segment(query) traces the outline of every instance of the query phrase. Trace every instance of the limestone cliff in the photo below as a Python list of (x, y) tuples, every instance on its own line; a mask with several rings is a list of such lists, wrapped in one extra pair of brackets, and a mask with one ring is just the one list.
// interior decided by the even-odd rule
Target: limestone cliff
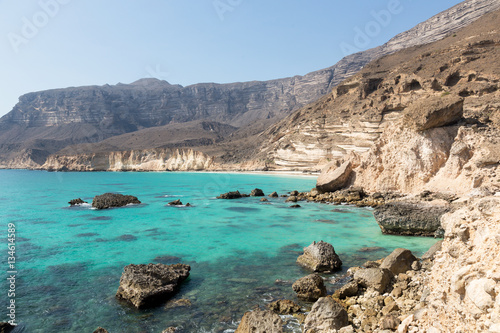
[(146, 150), (117, 151), (74, 155), (51, 155), (41, 168), (53, 171), (180, 171), (209, 170), (215, 166), (213, 159), (206, 154), (189, 149), (152, 149)]

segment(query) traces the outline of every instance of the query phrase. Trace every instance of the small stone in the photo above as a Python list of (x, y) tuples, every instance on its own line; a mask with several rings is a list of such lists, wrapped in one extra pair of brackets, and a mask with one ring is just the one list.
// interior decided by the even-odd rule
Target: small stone
[(417, 260), (413, 255), (410, 250), (399, 248), (393, 251), (390, 255), (385, 258), (379, 268), (385, 268), (391, 271), (395, 275), (400, 273), (404, 273), (412, 268), (412, 263)]
[(343, 286), (334, 293), (334, 296), (338, 297), (339, 299), (343, 299), (357, 295), (358, 291), (358, 285), (356, 282), (352, 281)]
[(261, 198), (260, 201), (263, 202), (268, 202), (268, 199), (266, 198)]
[(397, 298), (401, 297), (402, 293), (402, 291), (401, 287), (395, 287), (391, 293), (392, 296), (396, 298)]
[(178, 200), (175, 200), (171, 202), (167, 203), (169, 204), (167, 205), (174, 206), (182, 205), (182, 201), (181, 203), (180, 199), (176, 199)]
[(297, 202), (298, 200), (296, 196), (291, 196), (287, 198), (285, 202)]
[(276, 192), (271, 192), (273, 193), (269, 194), (269, 197), (276, 198), (278, 197), (278, 193)]
[(291, 205), (290, 208), (301, 208), (301, 206), (297, 204), (293, 205)]
[(382, 329), (388, 329), (393, 330), (397, 329), (401, 322), (401, 321), (396, 315), (392, 314), (387, 314), (389, 315), (385, 315), (381, 318), (380, 325)]
[(292, 301), (290, 300), (279, 300), (269, 304), (269, 309), (274, 312), (281, 315), (287, 315), (299, 312), (301, 308), (301, 307)]
[(297, 298), (308, 301), (313, 302), (317, 300), (321, 297), (326, 296), (327, 292), (323, 279), (319, 275), (315, 274), (311, 274), (296, 281), (292, 286), (293, 290), (297, 293)]
[(256, 309), (256, 310), (245, 313), (235, 333), (252, 333), (259, 332), (282, 333), (283, 331), (283, 322), (279, 316), (275, 313), (269, 310), (263, 310)]

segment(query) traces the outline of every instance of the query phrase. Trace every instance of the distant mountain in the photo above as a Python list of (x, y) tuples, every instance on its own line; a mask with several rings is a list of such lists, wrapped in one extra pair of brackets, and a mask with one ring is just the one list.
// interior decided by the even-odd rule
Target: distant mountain
[[(163, 143), (157, 143), (149, 137), (145, 129), (168, 125), (170, 130), (182, 123), (196, 121), (207, 121), (238, 128), (233, 131), (223, 131), (217, 141), (218, 148), (212, 148), (215, 141), (207, 140), (196, 141), (200, 149), (232, 161), (245, 157), (265, 139), (261, 134), (266, 128), (326, 94), (342, 81), (361, 70), (368, 62), (401, 49), (438, 40), (475, 20), (483, 15), (500, 7), (500, 2), (489, 0), (468, 0), (436, 16), (408, 31), (398, 35), (382, 46), (348, 56), (332, 67), (300, 76), (275, 80), (225, 84), (203, 83), (184, 87), (155, 79), (142, 79), (130, 84), (78, 87), (50, 90), (24, 94), (11, 112), (0, 119), (0, 167), (20, 168), (27, 167), (32, 168), (42, 165), (49, 155), (78, 144), (92, 144), (119, 135), (140, 131), (144, 149), (160, 147)], [(177, 142), (169, 141), (168, 145), (182, 147), (187, 141), (177, 130)], [(126, 141), (113, 145), (113, 150), (127, 150)], [(85, 145), (85, 151), (93, 150), (93, 146)], [(94, 147), (102, 150), (104, 145)], [(80, 151), (81, 147), (70, 151)], [(153, 145), (146, 148), (146, 143)]]

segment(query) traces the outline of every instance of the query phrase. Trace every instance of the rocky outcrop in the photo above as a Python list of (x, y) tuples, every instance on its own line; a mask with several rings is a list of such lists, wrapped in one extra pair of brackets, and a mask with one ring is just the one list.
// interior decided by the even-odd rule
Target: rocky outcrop
[(71, 206), (80, 205), (88, 202), (83, 201), (81, 198), (76, 198), (78, 199), (73, 199), (68, 202), (70, 205)]
[(263, 191), (260, 189), (256, 188), (251, 191), (250, 196), (258, 197), (259, 196), (263, 196), (265, 195)]
[(297, 293), (298, 298), (306, 301), (313, 302), (317, 300), (318, 298), (326, 296), (327, 292), (323, 279), (319, 275), (315, 274), (311, 274), (296, 281), (292, 286), (293, 290)]
[(168, 203), (168, 205), (173, 206), (178, 206), (183, 205), (180, 199), (177, 199), (173, 201)]
[(280, 315), (288, 315), (299, 312), (302, 309), (299, 305), (294, 302), (290, 300), (279, 300), (273, 302), (269, 304), (269, 309), (274, 312)]
[(335, 161), (327, 165), (320, 175), (317, 180), (316, 187), (320, 192), (334, 192), (341, 189), (345, 187), (348, 181), (353, 169), (351, 161), (347, 161), (342, 164), (339, 167)]
[(253, 333), (258, 332), (279, 333), (283, 332), (283, 322), (279, 315), (278, 315), (272, 311), (267, 310), (261, 310), (257, 309), (257, 310), (246, 312), (243, 317), (235, 332), (236, 333)]
[(450, 205), (442, 200), (435, 202), (409, 201), (395, 201), (384, 204), (375, 208), (373, 212), (376, 220), (380, 227), (383, 233), (388, 234), (407, 235), (434, 236), (441, 233), (439, 231), (441, 224), (441, 216), (450, 210)]
[(225, 193), (224, 193), (218, 196), (217, 199), (235, 199), (242, 198), (242, 194), (238, 191), (233, 191)]
[(99, 209), (106, 209), (116, 207), (120, 207), (125, 206), (129, 204), (141, 204), (137, 197), (130, 195), (125, 195), (114, 193), (106, 193), (104, 194), (95, 196), (92, 203), (92, 207)]
[(165, 302), (174, 295), (183, 281), (189, 277), (190, 265), (178, 264), (169, 265), (159, 264), (136, 265), (132, 264), (125, 267), (120, 280), (120, 285), (116, 294), (117, 298), (129, 302), (137, 308), (143, 308), (155, 306)]
[(213, 158), (203, 153), (189, 149), (167, 149), (157, 148), (159, 149), (103, 152), (87, 154), (61, 155), (50, 155), (47, 160), (40, 168), (55, 171), (185, 171), (208, 170), (215, 166)]
[(442, 223), (445, 230), (445, 237), (440, 251), (436, 253), (430, 276), (426, 285), (428, 289), (428, 295), (425, 301), (425, 307), (420, 311), (420, 315), (409, 324), (428, 331), (442, 332), (452, 327), (456, 330), (472, 332), (495, 332), (500, 325), (500, 268), (498, 262), (498, 253), (500, 253), (500, 197), (471, 198), (465, 207), (443, 216)]
[(334, 248), (331, 244), (321, 241), (317, 243), (314, 241), (312, 244), (304, 248), (304, 254), (298, 257), (297, 263), (315, 272), (331, 272), (341, 269), (342, 262), (338, 256), (335, 252)]
[(403, 124), (404, 126), (417, 131), (423, 131), (432, 128), (447, 126), (456, 123), (462, 119), (463, 113), (463, 108), (464, 100), (460, 96), (452, 95), (448, 95), (444, 96), (436, 96), (414, 102), (406, 108), (403, 114)]
[(325, 333), (332, 332), (332, 330), (338, 330), (343, 327), (348, 325), (348, 315), (344, 307), (331, 297), (322, 297), (315, 302), (310, 312), (307, 316), (304, 323), (304, 332), (317, 333)]

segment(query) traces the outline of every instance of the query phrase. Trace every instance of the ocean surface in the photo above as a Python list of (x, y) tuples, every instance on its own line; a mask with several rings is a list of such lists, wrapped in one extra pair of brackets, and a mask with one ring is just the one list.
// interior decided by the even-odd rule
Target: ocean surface
[[(297, 301), (290, 284), (309, 273), (294, 263), (304, 247), (319, 239), (331, 243), (344, 263), (342, 272), (326, 276), (329, 293), (338, 287), (328, 281), (343, 274), (351, 266), (360, 265), (367, 260), (378, 259), (399, 247), (406, 247), (419, 256), (435, 243), (434, 239), (382, 235), (370, 209), (305, 202), (300, 202), (301, 208), (294, 209), (282, 198), (269, 198), (268, 204), (255, 197), (232, 200), (217, 200), (216, 195), (233, 190), (248, 193), (255, 188), (262, 188), (266, 195), (274, 191), (283, 194), (293, 190), (306, 191), (315, 186), (315, 177), (300, 176), (205, 173), (111, 173), (97, 172), (89, 173), (0, 170), (0, 210), (3, 278), (1, 282), (3, 309), (0, 320), (8, 320), (6, 308), (10, 299), (7, 295), (8, 223), (14, 223), (16, 230), (16, 321), (21, 324), (15, 332), (91, 332), (100, 325), (112, 333), (160, 332), (170, 326), (183, 327), (185, 332), (233, 332), (244, 313), (256, 306), (265, 307), (270, 301), (285, 298)], [(167, 308), (163, 306), (146, 310), (138, 310), (114, 299), (124, 265), (151, 262), (173, 263), (180, 262), (191, 265), (191, 274), (174, 299), (190, 299), (191, 307)], [(136, 195), (143, 204), (105, 210), (94, 210), (88, 205), (69, 207), (68, 200), (80, 198), (91, 203), (93, 196), (108, 192)], [(289, 332), (301, 332), (295, 319), (285, 318)], [(173, 207), (166, 204), (177, 198), (193, 207)]]

